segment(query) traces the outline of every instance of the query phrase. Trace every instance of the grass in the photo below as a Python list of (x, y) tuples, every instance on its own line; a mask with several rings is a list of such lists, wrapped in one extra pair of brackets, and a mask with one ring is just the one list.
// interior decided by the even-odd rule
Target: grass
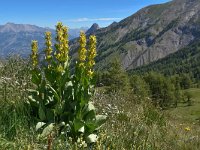
[(174, 115), (175, 120), (177, 119), (184, 123), (185, 122), (189, 123), (193, 123), (197, 124), (199, 123), (200, 115), (200, 89), (196, 88), (192, 88), (185, 91), (188, 91), (192, 96), (192, 104), (191, 106), (187, 106), (186, 102), (185, 104), (183, 103), (184, 104), (179, 104), (177, 108), (169, 109), (168, 111), (173, 117)]
[[(200, 99), (200, 89), (191, 89), (187, 90), (193, 95), (193, 102), (192, 106), (186, 106), (180, 105), (176, 108), (170, 109), (165, 112), (162, 111), (152, 105), (148, 98), (142, 100), (138, 97), (134, 96), (129, 90), (126, 94), (116, 93), (106, 93), (106, 88), (98, 88), (93, 98), (95, 104), (98, 109), (98, 114), (108, 114), (108, 119), (106, 124), (102, 127), (99, 140), (94, 149), (101, 150), (106, 148), (102, 147), (109, 147), (110, 149), (123, 150), (170, 150), (200, 150), (200, 141), (199, 137), (200, 133), (199, 124), (198, 120), (195, 120), (199, 117)], [(17, 66), (15, 61), (6, 62), (5, 66), (0, 69), (0, 92), (5, 93), (0, 95), (0, 150), (42, 150), (47, 149), (47, 141), (42, 141), (37, 138), (37, 134), (35, 130), (35, 126), (31, 119), (30, 113), (28, 108), (24, 103), (27, 97), (26, 93), (26, 89), (30, 87), (29, 82), (30, 84), (28, 72), (26, 74), (27, 66), (22, 60)], [(66, 149), (66, 141), (63, 141), (58, 138), (53, 140), (53, 150), (59, 150)], [(6, 83), (7, 87), (5, 91), (5, 84)], [(6, 80), (2, 80), (3, 76)]]

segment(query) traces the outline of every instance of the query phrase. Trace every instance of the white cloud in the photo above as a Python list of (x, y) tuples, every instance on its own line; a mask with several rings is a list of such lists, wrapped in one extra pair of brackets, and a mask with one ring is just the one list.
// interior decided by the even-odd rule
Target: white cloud
[(99, 21), (109, 21), (120, 20), (123, 18), (79, 18), (75, 19), (68, 20), (66, 21), (73, 22), (89, 22), (92, 21), (90, 22)]

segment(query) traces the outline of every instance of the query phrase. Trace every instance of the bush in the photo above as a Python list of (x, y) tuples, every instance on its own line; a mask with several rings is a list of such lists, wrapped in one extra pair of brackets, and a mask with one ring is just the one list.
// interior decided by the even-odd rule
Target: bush
[(56, 30), (57, 34), (55, 47), (56, 51), (52, 55), (53, 51), (51, 40), (51, 33), (47, 31), (45, 39), (46, 39), (45, 58), (44, 62), (40, 65), (38, 61), (38, 48), (37, 41), (32, 41), (32, 56), (31, 54), (33, 68), (32, 71), (32, 81), (36, 88), (29, 90), (30, 93), (29, 100), (31, 106), (35, 117), (38, 122), (36, 126), (36, 130), (41, 130), (40, 138), (50, 138), (54, 135), (62, 135), (63, 139), (72, 138), (72, 141), (75, 142), (81, 137), (86, 141), (90, 143), (96, 142), (97, 132), (99, 128), (106, 120), (106, 116), (102, 115), (96, 115), (95, 108), (92, 101), (90, 99), (94, 92), (93, 67), (95, 63), (94, 58), (96, 55), (96, 36), (90, 36), (89, 49), (87, 52), (86, 47), (86, 35), (82, 32), (80, 36), (80, 47), (78, 53), (78, 61), (76, 65), (74, 74), (71, 74), (69, 63), (69, 58), (68, 54), (69, 52), (67, 28), (62, 25), (62, 23), (57, 23)]

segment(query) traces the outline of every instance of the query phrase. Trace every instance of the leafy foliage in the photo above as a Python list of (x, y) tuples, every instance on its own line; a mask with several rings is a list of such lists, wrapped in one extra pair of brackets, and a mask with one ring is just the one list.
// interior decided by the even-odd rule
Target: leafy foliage
[(85, 140), (92, 134), (96, 134), (98, 129), (106, 120), (106, 116), (100, 115), (96, 115), (94, 106), (90, 99), (94, 92), (93, 67), (95, 63), (94, 58), (96, 54), (96, 40), (95, 36), (90, 36), (90, 43), (88, 52), (88, 56), (86, 53), (86, 38), (84, 33), (81, 33), (80, 38), (79, 60), (76, 64), (74, 75), (70, 73), (68, 52), (69, 53), (68, 39), (67, 28), (62, 25), (62, 23), (58, 23), (56, 27), (57, 34), (55, 47), (56, 51), (52, 54), (51, 34), (48, 31), (46, 34), (46, 40), (45, 59), (41, 66), (38, 65), (37, 42), (33, 40), (32, 47), (32, 56), (31, 56), (33, 65), (32, 74), (32, 81), (35, 86), (35, 89), (28, 90), (30, 91), (29, 101), (35, 116), (38, 122), (37, 126), (39, 131), (39, 127), (43, 128), (42, 132), (40, 137), (46, 138), (50, 135), (54, 133), (59, 135), (64, 132), (67, 138), (71, 137), (75, 143), (82, 134)]
[(190, 79), (200, 80), (200, 60), (199, 62), (200, 56), (200, 42), (198, 41), (194, 43), (185, 48), (182, 49), (164, 58), (145, 66), (141, 67), (135, 69), (130, 71), (131, 74), (143, 74), (147, 72), (153, 71), (161, 73), (168, 76), (175, 75), (177, 74), (181, 76), (184, 74), (190, 75), (189, 76)]
[(97, 75), (97, 84), (100, 86), (108, 86), (110, 87), (109, 91), (113, 92), (122, 91), (126, 91), (129, 87), (129, 83), (128, 76), (124, 69), (122, 67), (119, 60), (115, 57), (110, 63), (109, 65), (109, 69), (108, 69), (105, 71), (98, 74)]

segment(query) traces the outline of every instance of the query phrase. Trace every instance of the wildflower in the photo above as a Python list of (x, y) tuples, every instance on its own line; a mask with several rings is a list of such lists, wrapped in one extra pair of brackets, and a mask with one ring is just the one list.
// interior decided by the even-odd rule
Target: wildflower
[(37, 41), (33, 40), (35, 41), (32, 41), (32, 46), (31, 44), (32, 50), (32, 56), (31, 54), (32, 63), (33, 67), (36, 67), (38, 64), (38, 45)]
[(94, 59), (96, 56), (96, 36), (92, 35), (91, 37), (90, 35), (90, 43), (89, 44), (90, 48), (89, 46), (88, 57), (88, 67), (91, 68), (95, 65), (95, 63)]
[(92, 72), (93, 68), (93, 67), (95, 64), (95, 60), (94, 59), (96, 56), (96, 36), (93, 35), (91, 36), (90, 37), (89, 49), (88, 54), (88, 61), (87, 65), (88, 69), (88, 73), (89, 77), (92, 77), (93, 75), (93, 70)]
[(186, 131), (190, 131), (191, 130), (190, 127), (186, 127), (185, 130)]
[(56, 49), (57, 51), (55, 52), (55, 56), (58, 61), (60, 62), (64, 62), (68, 61), (69, 46), (68, 43), (68, 28), (62, 25), (63, 24), (59, 22), (56, 27), (57, 36), (56, 38), (57, 44), (55, 44)]
[(68, 28), (67, 27), (63, 27), (63, 46), (62, 57), (63, 61), (68, 61), (69, 46), (69, 45), (68, 42), (69, 44), (68, 37)]
[(91, 77), (92, 77), (94, 73), (90, 68), (88, 71), (88, 76)]
[(80, 45), (80, 47), (78, 51), (79, 56), (78, 54), (79, 58), (79, 66), (82, 67), (80, 66), (84, 67), (85, 64), (84, 63), (86, 59), (86, 51), (87, 51), (85, 47), (86, 47), (86, 36), (84, 32), (81, 32), (80, 35), (80, 40), (79, 38)]
[(45, 35), (46, 43), (45, 41), (46, 46), (45, 51), (45, 59), (49, 62), (50, 61), (52, 57), (51, 54), (53, 50), (52, 48), (52, 44), (51, 40), (52, 40), (51, 36), (51, 32), (46, 32)]

